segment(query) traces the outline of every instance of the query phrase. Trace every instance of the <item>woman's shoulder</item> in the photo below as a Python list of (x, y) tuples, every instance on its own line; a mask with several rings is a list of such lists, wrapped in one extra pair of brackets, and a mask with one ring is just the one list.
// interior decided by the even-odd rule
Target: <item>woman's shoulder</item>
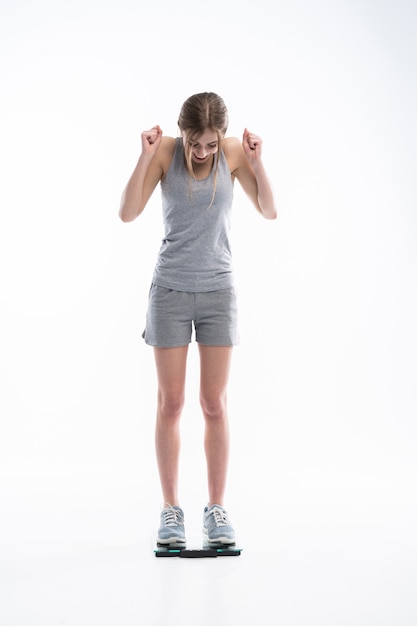
[(223, 142), (223, 147), (225, 152), (228, 151), (232, 151), (238, 149), (241, 145), (241, 144), (240, 140), (236, 137), (232, 136), (224, 137)]
[(173, 137), (163, 135), (161, 141), (160, 150), (165, 154), (171, 154), (171, 157), (175, 149), (176, 143), (176, 139)]
[(176, 138), (168, 136), (162, 136), (161, 143), (158, 152), (164, 174), (165, 176), (169, 168), (175, 151), (176, 143)]
[(238, 167), (241, 162), (242, 156), (244, 156), (242, 145), (240, 140), (236, 137), (230, 136), (232, 137), (225, 137), (223, 141), (223, 151), (229, 166), (230, 171), (233, 172)]

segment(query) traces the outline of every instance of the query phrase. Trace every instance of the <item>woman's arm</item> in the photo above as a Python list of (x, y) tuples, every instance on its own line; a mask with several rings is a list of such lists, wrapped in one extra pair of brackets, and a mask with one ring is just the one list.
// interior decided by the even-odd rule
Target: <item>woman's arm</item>
[(160, 149), (161, 145), (166, 144), (162, 137), (162, 131), (158, 125), (149, 130), (141, 133), (142, 147), (142, 152), (135, 168), (122, 194), (119, 212), (120, 219), (125, 222), (132, 221), (141, 214), (154, 190), (164, 174), (163, 161), (164, 148)]
[(229, 139), (226, 144), (227, 147), (225, 152), (230, 164), (232, 165), (232, 173), (239, 181), (243, 189), (261, 215), (267, 219), (276, 219), (277, 215), (274, 198), (273, 191), (264, 167), (261, 156), (262, 154), (262, 142), (261, 138), (245, 129), (242, 144), (239, 143), (237, 139)]

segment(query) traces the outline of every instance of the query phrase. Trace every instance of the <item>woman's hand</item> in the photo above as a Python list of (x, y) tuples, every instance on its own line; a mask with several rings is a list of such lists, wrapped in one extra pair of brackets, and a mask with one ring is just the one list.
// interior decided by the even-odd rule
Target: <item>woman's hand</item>
[(153, 156), (157, 151), (160, 145), (162, 137), (162, 130), (158, 124), (149, 130), (143, 131), (141, 134), (142, 148), (142, 152), (151, 156)]
[(243, 139), (242, 144), (245, 154), (249, 160), (250, 163), (257, 159), (260, 159), (262, 151), (262, 140), (260, 137), (249, 131), (245, 128), (243, 135)]

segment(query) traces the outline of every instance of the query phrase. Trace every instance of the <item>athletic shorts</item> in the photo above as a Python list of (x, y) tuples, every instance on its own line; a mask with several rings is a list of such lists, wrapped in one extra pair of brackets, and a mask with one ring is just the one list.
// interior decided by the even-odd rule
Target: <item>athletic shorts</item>
[(159, 347), (179, 347), (191, 343), (194, 326), (196, 341), (204, 345), (217, 346), (230, 346), (239, 344), (239, 338), (237, 324), (237, 301), (235, 289), (231, 288), (208, 292), (189, 293), (165, 288), (152, 283), (149, 294), (148, 308), (146, 316), (146, 328), (142, 335), (148, 345)]

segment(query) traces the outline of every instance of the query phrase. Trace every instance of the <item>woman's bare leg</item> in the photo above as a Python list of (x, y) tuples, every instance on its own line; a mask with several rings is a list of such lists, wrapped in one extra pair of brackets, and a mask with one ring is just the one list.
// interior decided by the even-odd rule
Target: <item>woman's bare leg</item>
[(204, 442), (207, 465), (209, 504), (216, 504), (223, 505), (226, 484), (229, 454), (229, 429), (227, 409), (227, 388), (232, 352), (232, 347), (207, 346), (199, 344), (201, 370), (200, 391), (200, 401), (205, 421), (205, 438)]
[(156, 454), (164, 503), (166, 505), (178, 506), (178, 478), (180, 443), (180, 419), (184, 403), (186, 365), (188, 345), (177, 348), (154, 348), (155, 361), (158, 379), (158, 396), (155, 438)]

